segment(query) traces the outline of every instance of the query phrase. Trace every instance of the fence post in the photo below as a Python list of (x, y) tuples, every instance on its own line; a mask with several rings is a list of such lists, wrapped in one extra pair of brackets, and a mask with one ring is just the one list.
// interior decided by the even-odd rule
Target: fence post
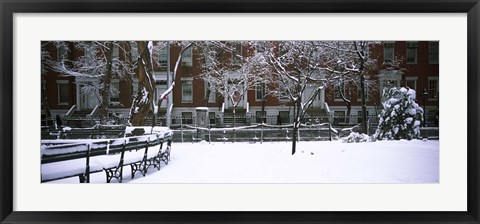
[(329, 140), (332, 141), (332, 133), (331, 133), (332, 131), (332, 127), (330, 122), (328, 122), (329, 126)]
[(367, 117), (367, 135), (370, 135), (370, 119), (371, 118)]
[(182, 144), (184, 141), (183, 134), (184, 136), (183, 129), (183, 124), (181, 124), (181, 140)]
[(287, 143), (289, 138), (288, 135), (288, 128), (285, 129), (286, 131), (285, 137), (286, 136), (285, 138)]
[(87, 150), (86, 161), (85, 180), (86, 183), (90, 183), (90, 163), (89, 165), (90, 161), (90, 151), (91, 147), (90, 143), (87, 143)]
[(226, 132), (227, 131), (223, 130), (223, 142), (225, 145), (226, 137)]
[(260, 141), (261, 145), (263, 143), (264, 129), (263, 131), (264, 127), (264, 123), (262, 121), (261, 128), (261, 137)]
[(211, 144), (211, 127), (209, 124), (208, 132), (209, 140), (209, 144)]
[(299, 143), (301, 141), (300, 136), (300, 125), (299, 128), (297, 130), (297, 139)]

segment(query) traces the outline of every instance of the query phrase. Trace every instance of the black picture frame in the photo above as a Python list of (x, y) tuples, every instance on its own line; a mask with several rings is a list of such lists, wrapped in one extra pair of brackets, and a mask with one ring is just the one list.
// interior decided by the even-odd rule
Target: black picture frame
[[(382, 223), (480, 223), (479, 194), (479, 139), (478, 135), (479, 91), (480, 83), (478, 78), (479, 72), (479, 23), (480, 5), (478, 0), (413, 0), (409, 1), (387, 0), (340, 0), (336, 1), (324, 0), (258, 0), (232, 0), (228, 1), (214, 0), (121, 0), (117, 1), (105, 0), (73, 1), (61, 0), (0, 0), (1, 14), (1, 54), (0, 67), (2, 72), (0, 76), (1, 90), (0, 104), (2, 108), (0, 113), (1, 131), (0, 140), (1, 144), (0, 157), (0, 223), (369, 223), (373, 222)], [(277, 12), (294, 13), (322, 12), (327, 13), (414, 13), (418, 12), (435, 13), (467, 13), (468, 29), (468, 141), (468, 211), (464, 212), (233, 212), (64, 212), (29, 212), (13, 211), (13, 149), (13, 102), (13, 17), (14, 13), (81, 13), (79, 12), (100, 13), (159, 13), (188, 13), (192, 12), (229, 13), (273, 13)]]

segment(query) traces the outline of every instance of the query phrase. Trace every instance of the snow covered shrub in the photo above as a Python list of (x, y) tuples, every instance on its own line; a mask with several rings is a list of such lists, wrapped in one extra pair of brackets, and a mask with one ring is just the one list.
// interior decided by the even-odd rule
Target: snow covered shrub
[(406, 139), (410, 140), (419, 137), (420, 133), (420, 125), (423, 121), (423, 110), (415, 101), (416, 92), (412, 89), (402, 88), (398, 89), (394, 87), (389, 90), (384, 90), (383, 95), (385, 99), (383, 103), (383, 109), (379, 117), (379, 124), (374, 137), (377, 139)]
[(361, 134), (356, 132), (352, 132), (346, 137), (342, 138), (342, 142), (345, 143), (351, 143), (366, 142), (370, 142), (370, 138), (369, 136), (365, 134)]

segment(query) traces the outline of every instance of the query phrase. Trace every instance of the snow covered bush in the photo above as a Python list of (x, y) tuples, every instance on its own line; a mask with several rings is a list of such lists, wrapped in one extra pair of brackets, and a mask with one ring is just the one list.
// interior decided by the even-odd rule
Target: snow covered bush
[(357, 132), (352, 132), (346, 137), (342, 138), (342, 142), (345, 143), (354, 143), (365, 142), (369, 142), (371, 141), (369, 136), (365, 134), (361, 134)]
[(416, 92), (412, 89), (402, 88), (398, 89), (394, 87), (389, 90), (384, 90), (383, 95), (385, 99), (383, 103), (383, 109), (379, 117), (379, 124), (374, 137), (377, 139), (406, 139), (410, 140), (419, 137), (420, 133), (420, 125), (423, 121), (423, 110), (415, 101)]

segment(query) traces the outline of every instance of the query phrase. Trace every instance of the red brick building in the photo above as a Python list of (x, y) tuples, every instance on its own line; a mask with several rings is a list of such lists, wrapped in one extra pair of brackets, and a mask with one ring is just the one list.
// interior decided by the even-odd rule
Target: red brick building
[[(417, 90), (417, 101), (422, 107), (426, 107), (428, 124), (434, 125), (438, 114), (439, 86), (439, 41), (386, 41), (381, 43), (370, 46), (370, 59), (376, 60), (377, 68), (370, 71), (366, 77), (372, 84), (367, 86), (367, 115), (374, 118), (381, 109), (381, 97), (382, 89), (390, 87), (407, 87)], [(183, 122), (191, 123), (190, 119), (178, 119), (182, 117), (193, 117), (197, 107), (207, 107), (209, 111), (210, 122), (224, 122), (224, 118), (231, 112), (229, 103), (219, 93), (211, 94), (206, 100), (206, 95), (209, 85), (203, 80), (198, 77), (202, 70), (202, 65), (206, 62), (202, 52), (196, 48), (189, 48), (183, 54), (182, 62), (177, 71), (173, 92), (159, 107), (160, 113), (165, 113), (168, 107), (172, 105), (171, 124)], [(45, 87), (48, 105), (52, 115), (59, 114), (63, 117), (88, 116), (95, 116), (95, 109), (99, 102), (93, 91), (83, 91), (83, 86), (96, 81), (69, 76), (47, 69), (42, 83)], [(351, 118), (346, 120), (347, 107), (344, 101), (334, 92), (339, 90), (332, 86), (327, 86), (319, 95), (312, 106), (313, 115), (328, 115), (337, 117), (337, 122), (357, 123), (361, 114), (361, 100), (358, 86), (345, 86), (351, 101)], [(113, 90), (110, 97), (110, 107), (109, 112), (127, 118), (129, 113), (133, 97), (136, 92), (137, 81), (135, 77), (129, 80), (113, 77), (112, 85)], [(168, 88), (170, 81), (169, 69), (172, 73), (181, 49), (179, 45), (171, 44), (159, 50), (158, 63), (154, 64), (156, 87), (155, 99)], [(239, 105), (237, 115), (245, 119), (240, 119), (238, 123), (253, 123), (261, 121), (255, 118), (261, 115), (262, 101), (258, 87), (250, 87)], [(289, 102), (274, 94), (268, 96), (265, 103), (266, 121), (273, 124), (277, 124), (277, 115), (284, 117), (283, 122), (288, 122), (288, 117), (293, 114), (293, 108)], [(48, 51), (51, 59), (55, 61), (67, 58), (72, 61), (86, 53), (74, 47), (73, 43), (67, 42), (66, 46), (58, 46), (52, 43), (45, 43), (44, 50)], [(244, 56), (255, 54), (255, 49), (248, 45), (241, 45), (234, 48)], [(114, 57), (127, 57), (118, 49), (114, 49)], [(130, 53), (135, 56), (137, 49), (131, 49)], [(233, 57), (231, 53), (226, 53), (223, 57)]]

